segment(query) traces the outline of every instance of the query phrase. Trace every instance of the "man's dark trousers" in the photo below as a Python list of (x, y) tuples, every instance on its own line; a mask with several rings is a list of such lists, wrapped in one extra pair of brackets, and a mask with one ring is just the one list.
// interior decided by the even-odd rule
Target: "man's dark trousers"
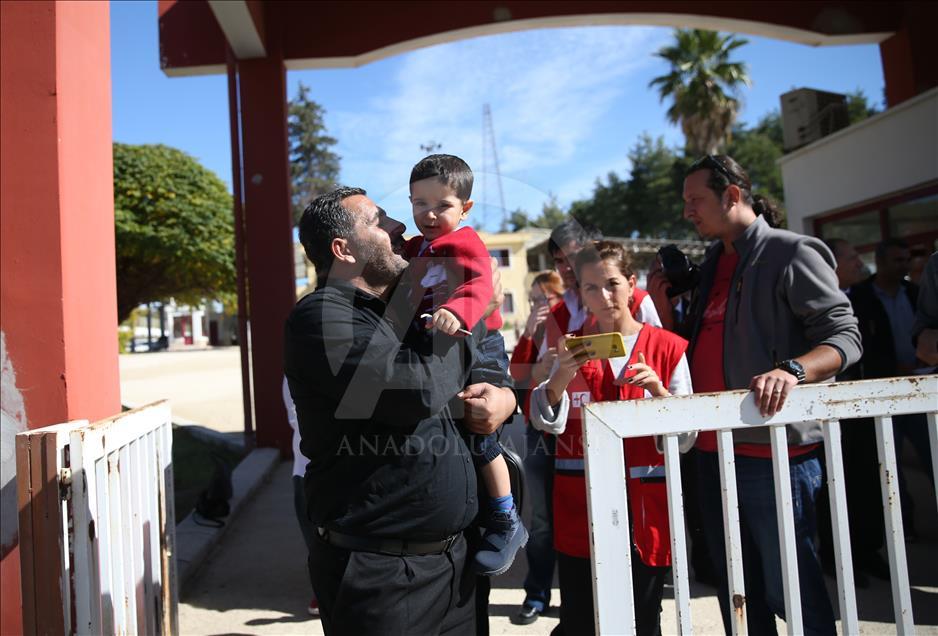
[(555, 567), (555, 554), (553, 544), (552, 490), (553, 482), (555, 436), (548, 437), (529, 425), (526, 430), (526, 453), (524, 464), (526, 476), (528, 499), (531, 503), (530, 537), (526, 549), (529, 570), (524, 581), (525, 603), (544, 611), (549, 607)]
[[(790, 566), (781, 562), (779, 547), (772, 460), (736, 455), (735, 459), (741, 535), (748, 632), (752, 634), (776, 634), (775, 614), (784, 619), (785, 610), (781, 568)], [(834, 616), (813, 542), (816, 527), (815, 501), (822, 479), (820, 463), (812, 453), (790, 459), (789, 475), (791, 483), (802, 612), (805, 634), (809, 636), (835, 636)], [(718, 594), (725, 631), (731, 633), (731, 611), (729, 605), (718, 454), (714, 452), (698, 452), (698, 475), (705, 534), (714, 567), (721, 582)]]
[(342, 549), (328, 544), (317, 536), (309, 560), (310, 573), (320, 606), (324, 630), (327, 635), (395, 636), (426, 635), (474, 635), (474, 604), (471, 599), (459, 599), (460, 583), (466, 559), (466, 542), (461, 536), (446, 553), (416, 556), (395, 556)]

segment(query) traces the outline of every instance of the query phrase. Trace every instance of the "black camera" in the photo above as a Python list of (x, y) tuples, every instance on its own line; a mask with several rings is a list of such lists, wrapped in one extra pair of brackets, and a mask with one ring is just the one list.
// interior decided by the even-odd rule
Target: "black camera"
[(661, 260), (663, 272), (671, 286), (667, 290), (667, 297), (673, 298), (693, 289), (699, 284), (701, 276), (699, 267), (695, 264), (674, 244), (669, 244), (659, 249), (658, 255)]

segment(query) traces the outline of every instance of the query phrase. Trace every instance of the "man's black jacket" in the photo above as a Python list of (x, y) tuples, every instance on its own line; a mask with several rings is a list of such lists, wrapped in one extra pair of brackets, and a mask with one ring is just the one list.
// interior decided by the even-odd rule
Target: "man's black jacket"
[[(842, 379), (869, 379), (895, 376), (899, 374), (891, 324), (888, 315), (873, 286), (873, 276), (852, 287), (849, 295), (854, 313), (858, 320), (863, 346), (863, 354), (859, 362), (846, 371)], [(918, 286), (903, 280), (900, 292), (907, 294), (914, 310), (917, 306)]]
[[(432, 342), (405, 328), (409, 320), (395, 326), (385, 315), (388, 306), (380, 299), (341, 281), (333, 281), (298, 302), (287, 321), (285, 332), (285, 370), (297, 412), (303, 454), (310, 459), (306, 473), (308, 512), (315, 525), (354, 535), (424, 541), (437, 540), (459, 532), (471, 523), (477, 511), (476, 476), (472, 461), (455, 421), (453, 398), (465, 385), (476, 358), (474, 338), (433, 337)], [(511, 380), (505, 373), (502, 386), (511, 386)]]

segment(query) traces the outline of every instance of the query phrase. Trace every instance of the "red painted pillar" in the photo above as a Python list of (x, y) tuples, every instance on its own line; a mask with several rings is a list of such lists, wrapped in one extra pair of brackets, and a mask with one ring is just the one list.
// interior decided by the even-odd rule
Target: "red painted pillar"
[(938, 6), (934, 3), (905, 2), (900, 4), (903, 14), (900, 29), (891, 37), (881, 43), (880, 48), (884, 74), (887, 104), (890, 108), (938, 85), (938, 41), (935, 37), (934, 29), (938, 21)]
[(287, 422), (282, 396), (283, 356), (283, 329), (285, 321), (295, 302), (295, 280), (294, 276), (287, 123), (286, 72), (280, 52), (270, 51), (267, 58), (237, 61), (228, 71), (237, 73), (237, 102), (240, 108), (241, 157), (235, 156), (235, 165), (241, 164), (241, 175), (232, 182), (243, 184), (242, 212), (244, 220), (244, 243), (242, 256), (247, 268), (246, 302), (250, 324), (250, 345), (256, 442), (258, 446), (278, 447), (285, 456), (290, 455), (292, 433)]
[(120, 411), (114, 242), (109, 3), (37, 2), (1, 2), (0, 7), (0, 137), (0, 275), (2, 351), (2, 535), (0, 543), (0, 633), (13, 635), (22, 631), (19, 559), (16, 535), (16, 490), (7, 456), (13, 452), (12, 436), (19, 431), (79, 418), (97, 420)]

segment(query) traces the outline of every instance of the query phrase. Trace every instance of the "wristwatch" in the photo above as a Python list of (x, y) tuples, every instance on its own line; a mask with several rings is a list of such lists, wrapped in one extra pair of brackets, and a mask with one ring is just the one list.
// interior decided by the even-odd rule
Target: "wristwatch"
[(776, 368), (784, 371), (796, 377), (798, 385), (804, 383), (806, 379), (806, 373), (804, 367), (798, 362), (792, 359), (788, 359), (777, 364)]

